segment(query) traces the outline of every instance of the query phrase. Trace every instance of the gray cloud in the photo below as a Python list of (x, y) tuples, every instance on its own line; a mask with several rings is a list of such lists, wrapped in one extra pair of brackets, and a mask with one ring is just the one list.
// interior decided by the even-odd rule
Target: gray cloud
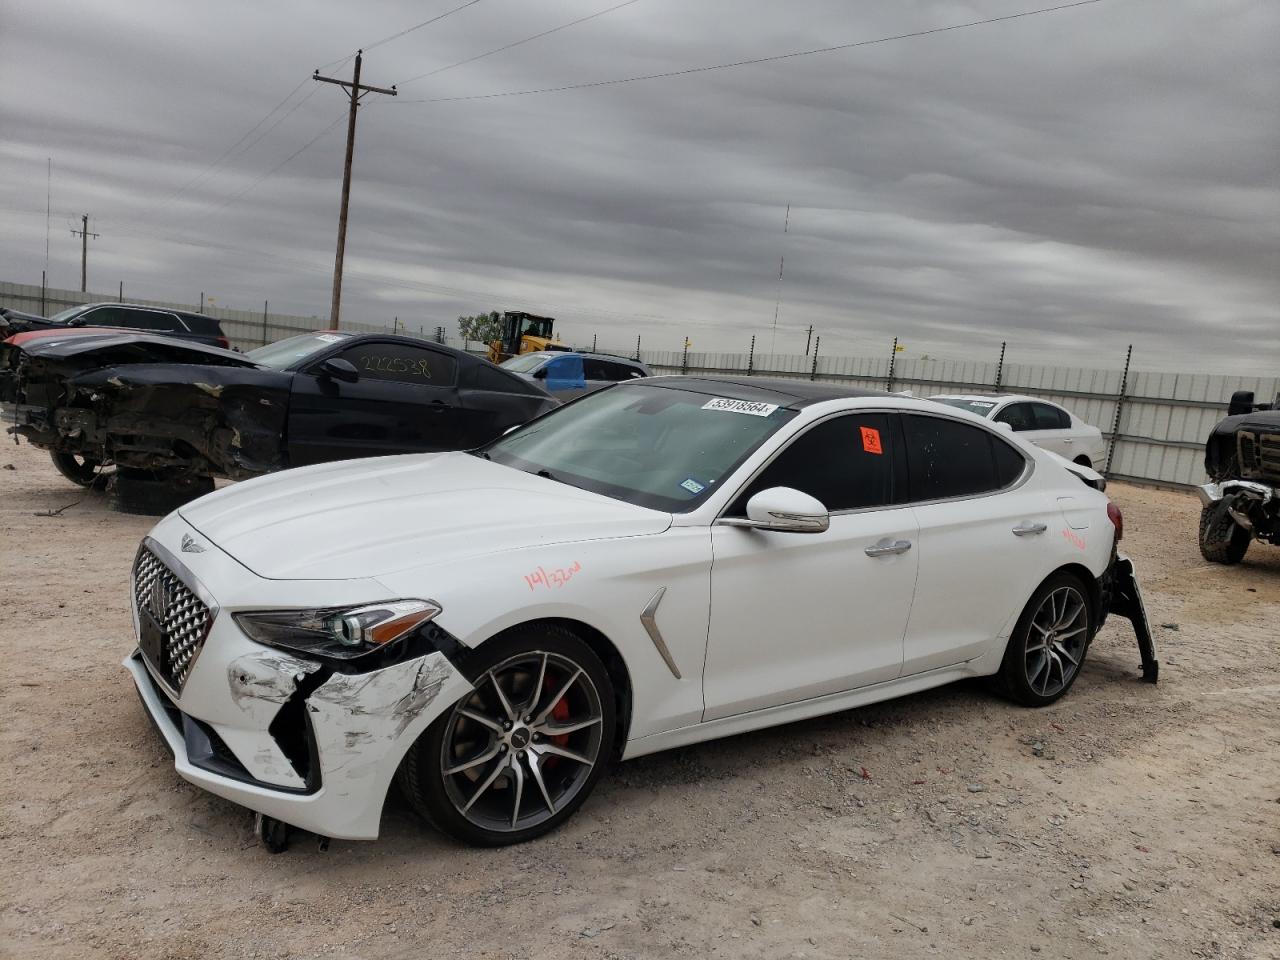
[[(1116, 363), (1130, 341), (1140, 366), (1273, 374), (1280, 359), (1279, 69), (1280, 9), (1242, 0), (1113, 0), (1044, 16), (789, 61), (583, 91), (449, 103), (409, 101), (584, 82), (772, 54), (995, 16), (1035, 5), (1007, 0), (890, 3), (643, 0), (603, 18), (403, 88), (398, 101), (370, 102), (360, 117), (343, 316), (431, 327), (481, 309), (525, 306), (560, 316), (567, 336), (627, 347), (638, 333), (652, 347), (743, 350), (753, 333), (770, 342), (779, 254), (786, 253), (777, 349), (798, 351), (812, 322), (828, 351), (883, 350), (895, 334), (916, 354), (990, 357), (1003, 339), (1020, 361)], [(86, 210), (97, 218), (90, 273), (95, 286), (159, 298), (194, 298), (203, 289), (227, 304), (326, 315), (341, 163), (342, 124), (271, 176), (256, 182), (343, 112), (338, 90), (305, 86), (289, 104), (311, 95), (257, 145), (180, 191), (316, 66), (453, 5), (286, 3), (200, 7), (151, 1), (103, 5), (9, 1), (0, 10), (0, 260), (3, 278), (37, 282), (44, 262), (45, 157), (55, 160), (51, 283), (76, 284), (78, 244), (65, 230), (67, 215)], [(371, 51), (364, 64), (369, 82), (388, 85), (610, 5), (607, 0), (489, 1)]]

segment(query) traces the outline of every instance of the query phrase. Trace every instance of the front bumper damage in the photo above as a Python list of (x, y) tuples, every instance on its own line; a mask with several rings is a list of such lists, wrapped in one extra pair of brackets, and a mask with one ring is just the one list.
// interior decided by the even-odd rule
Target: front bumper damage
[[(259, 813), (325, 837), (368, 839), (377, 837), (384, 799), (403, 755), (427, 726), (473, 686), (443, 652), (413, 648), (413, 655), (361, 672), (349, 672), (255, 643), (238, 629), (227, 608), (261, 605), (255, 594), (266, 583), (211, 546), (196, 558), (202, 565), (199, 578), (166, 550), (165, 560), (204, 591), (215, 582), (218, 602), (208, 634), (194, 656), (179, 690), (153, 657), (137, 649), (124, 660), (147, 713), (174, 756), (175, 771), (191, 783)], [(174, 514), (163, 522), (152, 535), (169, 543), (192, 529)], [(331, 598), (351, 590), (350, 583), (368, 600), (366, 582), (328, 581), (321, 586)], [(313, 602), (302, 584), (300, 601)]]

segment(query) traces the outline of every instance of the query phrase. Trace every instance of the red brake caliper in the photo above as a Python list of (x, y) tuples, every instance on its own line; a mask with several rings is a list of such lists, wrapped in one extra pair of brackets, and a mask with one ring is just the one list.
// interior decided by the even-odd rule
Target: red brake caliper
[[(567, 721), (570, 715), (570, 711), (566, 693), (554, 706), (550, 714), (550, 718), (560, 722)], [(558, 746), (564, 747), (569, 741), (568, 733), (548, 738), (548, 741)], [(551, 678), (547, 676), (544, 680), (544, 694), (549, 688), (552, 695), (559, 689), (560, 681), (552, 682)], [(561, 758), (552, 755), (546, 757), (543, 763), (549, 768), (556, 766)]]

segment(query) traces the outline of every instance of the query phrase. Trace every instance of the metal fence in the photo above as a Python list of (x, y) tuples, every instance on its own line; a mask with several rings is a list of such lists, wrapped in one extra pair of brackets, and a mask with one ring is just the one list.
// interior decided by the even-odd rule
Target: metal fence
[[(669, 351), (599, 348), (594, 337), (589, 349), (640, 359), (659, 373), (742, 374), (847, 382), (870, 388), (910, 392), (922, 397), (951, 392), (1010, 392), (1045, 398), (1070, 409), (1080, 418), (1099, 427), (1109, 441), (1108, 463), (1100, 466), (1113, 478), (1183, 488), (1204, 482), (1202, 450), (1210, 429), (1225, 414), (1232, 392), (1252, 389), (1259, 400), (1269, 400), (1280, 393), (1280, 377), (1242, 377), (1201, 373), (1140, 371), (1121, 360), (1114, 368), (1083, 368), (1004, 363), (1004, 355), (992, 362), (899, 358), (890, 343), (881, 357), (819, 356), (820, 338), (806, 355)], [(242, 349), (326, 326), (328, 319), (269, 313), (265, 304), (262, 313), (207, 306), (202, 311), (219, 319), (232, 343)], [(117, 299), (123, 291), (112, 296), (0, 282), (0, 305), (47, 315), (83, 303)], [(483, 351), (481, 344), (463, 342), (438, 324), (420, 325), (411, 322), (407, 331), (460, 348)], [(394, 326), (344, 322), (342, 328), (360, 332), (391, 332)], [(193, 305), (132, 299), (128, 301), (192, 311)]]

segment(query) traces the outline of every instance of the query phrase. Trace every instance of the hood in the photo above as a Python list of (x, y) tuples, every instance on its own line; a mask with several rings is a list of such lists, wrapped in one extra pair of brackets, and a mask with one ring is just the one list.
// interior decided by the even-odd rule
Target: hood
[(255, 367), (259, 365), (238, 352), (193, 341), (113, 329), (80, 327), (53, 329), (14, 335), (9, 341), (15, 346), (20, 346), (28, 356), (62, 360), (77, 358), (103, 366), (124, 363), (153, 362), (224, 365)]
[(180, 515), (198, 531), (259, 576), (269, 579), (335, 580), (374, 577), (429, 564), (448, 563), (535, 546), (577, 541), (658, 534), (671, 526), (670, 514), (625, 503), (462, 453), (440, 453), (346, 461), (281, 472), (228, 487), (181, 507)]

